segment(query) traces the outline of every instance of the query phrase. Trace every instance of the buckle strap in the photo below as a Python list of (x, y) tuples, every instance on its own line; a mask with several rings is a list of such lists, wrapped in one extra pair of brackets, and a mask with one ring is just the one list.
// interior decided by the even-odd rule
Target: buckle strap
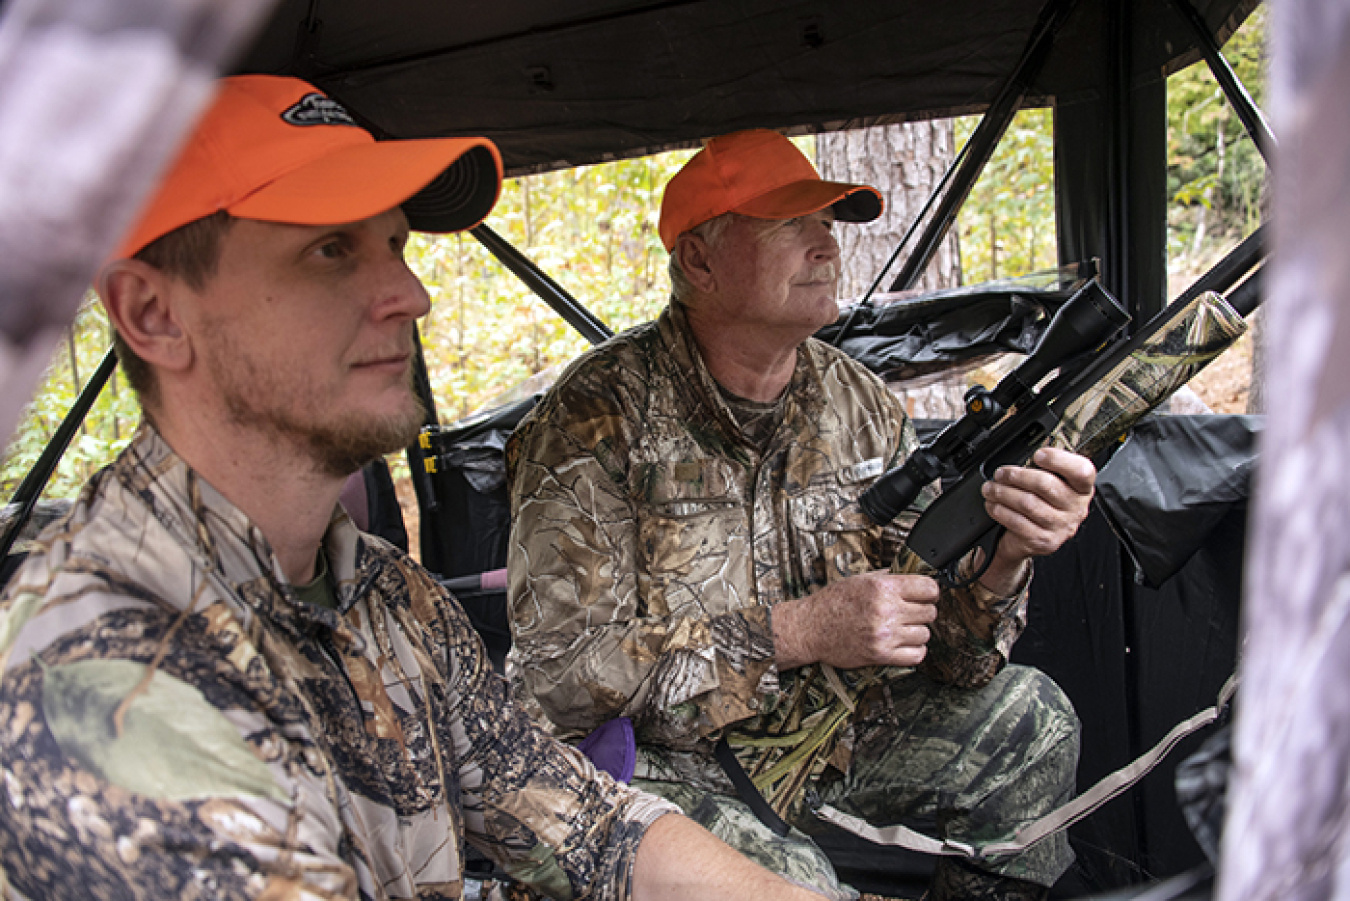
[(765, 826), (781, 838), (788, 835), (790, 827), (773, 809), (755, 786), (730, 747), (725, 737), (719, 739), (714, 748), (714, 755), (735, 788), (739, 797)]
[(1216, 721), (1228, 706), (1237, 688), (1238, 678), (1235, 672), (1220, 689), (1216, 704), (1181, 722), (1148, 751), (1132, 762), (1103, 778), (1096, 784), (1070, 801), (1017, 830), (1010, 840), (973, 846), (960, 842), (935, 839), (901, 825), (879, 828), (828, 805), (822, 805), (814, 811), (818, 817), (875, 844), (899, 846), (929, 854), (964, 857), (979, 860), (1016, 854), (1055, 833), (1079, 821), (1136, 783), (1155, 767), (1183, 738)]

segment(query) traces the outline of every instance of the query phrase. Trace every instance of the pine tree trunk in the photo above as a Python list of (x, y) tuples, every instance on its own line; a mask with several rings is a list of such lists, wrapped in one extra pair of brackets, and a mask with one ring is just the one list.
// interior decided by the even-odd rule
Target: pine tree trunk
[[(817, 139), (818, 168), (825, 179), (870, 184), (882, 192), (887, 204), (882, 218), (868, 225), (843, 224), (834, 231), (841, 246), (843, 267), (839, 294), (845, 304), (856, 302), (864, 295), (954, 159), (954, 133), (951, 119), (914, 122), (819, 135)], [(964, 411), (962, 399), (968, 383), (965, 372), (917, 384), (895, 383), (890, 386), (913, 417), (947, 419), (958, 417)], [(941, 244), (913, 290), (930, 291), (961, 285), (961, 265), (957, 235), (954, 227)], [(916, 233), (878, 287), (879, 293), (887, 290), (920, 236)]]
[[(879, 188), (887, 202), (882, 218), (865, 226), (844, 225), (836, 231), (843, 255), (843, 270), (839, 295), (846, 300), (858, 299), (865, 293), (955, 156), (952, 120), (922, 121), (824, 134), (817, 136), (817, 164), (824, 179), (863, 183)], [(954, 229), (940, 246), (916, 288), (926, 291), (960, 284), (960, 256)], [(891, 269), (879, 290), (886, 290), (918, 235)]]
[(1350, 110), (1343, 101), (1350, 86), (1350, 7), (1335, 0), (1289, 0), (1273, 20), (1271, 85), (1273, 131), (1280, 136), (1279, 162), (1274, 169), (1275, 233), (1262, 320), (1268, 410), (1261, 440), (1261, 469), (1247, 537), (1248, 553), (1244, 577), (1242, 674), (1217, 897), (1222, 901), (1328, 901), (1350, 897), (1350, 701), (1350, 519), (1350, 397), (1350, 269), (1346, 266), (1345, 236), (1350, 230), (1345, 174), (1350, 168)]

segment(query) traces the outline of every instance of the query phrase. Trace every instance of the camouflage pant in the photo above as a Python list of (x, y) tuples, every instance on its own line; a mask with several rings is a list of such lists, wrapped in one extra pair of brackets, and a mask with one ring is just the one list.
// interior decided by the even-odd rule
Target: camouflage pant
[[(814, 786), (823, 801), (881, 827), (901, 822), (926, 832), (978, 845), (1008, 838), (1019, 827), (1068, 800), (1074, 792), (1079, 740), (1078, 721), (1067, 698), (1048, 677), (1034, 669), (1009, 665), (985, 688), (970, 691), (941, 685), (917, 673), (902, 677), (869, 694), (861, 709), (850, 773)], [(738, 850), (791, 880), (837, 899), (857, 898), (853, 888), (841, 884), (824, 854), (806, 835), (820, 824), (800, 821), (785, 839), (774, 834), (737, 798), (702, 792), (679, 783), (641, 781), (633, 784), (673, 801), (695, 820)], [(1014, 857), (976, 865), (990, 872), (1047, 886), (1054, 884), (1074, 859), (1062, 832)]]

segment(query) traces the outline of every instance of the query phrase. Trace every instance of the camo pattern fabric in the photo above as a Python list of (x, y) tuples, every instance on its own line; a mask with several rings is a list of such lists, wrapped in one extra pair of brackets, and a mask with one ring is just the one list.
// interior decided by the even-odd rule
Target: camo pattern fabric
[(1246, 321), (1218, 293), (1204, 292), (1191, 301), (1182, 312), (1125, 359), (1069, 407), (1046, 443), (1092, 457), (1120, 436), (1142, 416), (1170, 396), (1247, 331)]
[[(847, 776), (836, 774), (814, 787), (821, 801), (874, 823), (894, 823), (900, 810), (903, 822), (928, 834), (974, 845), (1007, 840), (1019, 828), (1068, 801), (1074, 789), (1080, 739), (1078, 721), (1067, 698), (1054, 682), (1036, 669), (1014, 665), (1003, 668), (990, 684), (974, 691), (938, 683), (919, 673), (886, 680), (863, 696), (852, 768)], [(795, 816), (791, 832), (782, 838), (769, 830), (741, 800), (680, 784), (654, 781), (638, 785), (677, 803), (686, 814), (742, 853), (791, 880), (839, 901), (858, 897), (851, 887), (839, 881), (828, 858), (809, 837), (822, 827), (809, 816)], [(1018, 855), (979, 863), (984, 881), (974, 878), (960, 897), (976, 898), (979, 886), (999, 885), (990, 873), (1043, 886), (1052, 885), (1074, 860), (1065, 833), (1059, 832)]]
[[(765, 746), (796, 742), (834, 710), (839, 695), (816, 665), (780, 674), (773, 663), (772, 606), (853, 574), (887, 567), (929, 494), (885, 529), (869, 523), (857, 505), (858, 496), (878, 475), (913, 452), (918, 438), (897, 400), (874, 375), (842, 353), (814, 339), (801, 346), (780, 426), (762, 452), (743, 438), (692, 342), (683, 308), (673, 302), (657, 320), (620, 335), (576, 361), (514, 434), (507, 447), (514, 525), (509, 552), (509, 595), (515, 645), (510, 659), (514, 690), (559, 734), (576, 738), (616, 715), (633, 718), (639, 746), (638, 778), (688, 783), (703, 790), (730, 793), (732, 787), (711, 754), (712, 745), (727, 731), (767, 741), (738, 742), (737, 755), (755, 772), (777, 755)], [(1011, 598), (993, 598), (979, 586), (944, 592), (932, 641), (932, 676), (955, 684), (982, 685), (997, 672), (1024, 623), (1026, 590)], [(840, 675), (844, 683), (876, 675), (862, 670)], [(820, 758), (843, 759), (832, 746)]]
[(809, 836), (796, 827), (792, 827), (786, 836), (779, 836), (762, 823), (745, 803), (732, 796), (703, 791), (683, 783), (635, 780), (634, 785), (672, 801), (689, 817), (720, 839), (757, 863), (793, 883), (808, 888), (833, 901), (853, 901), (860, 896), (854, 888), (840, 881), (828, 857)]
[(260, 530), (195, 474), (147, 424), (124, 453), (86, 486), (69, 516), (45, 532), (0, 602), (0, 773), (6, 810), (0, 818), (0, 868), (8, 875), (8, 897), (103, 899), (459, 899), (464, 894), (462, 844), (465, 838), (516, 876), (557, 898), (627, 899), (636, 848), (648, 824), (674, 806), (600, 776), (584, 756), (552, 739), (512, 704), (461, 609), (426, 572), (386, 542), (359, 533), (339, 507), (324, 541), (336, 585), (336, 611), (298, 602)]

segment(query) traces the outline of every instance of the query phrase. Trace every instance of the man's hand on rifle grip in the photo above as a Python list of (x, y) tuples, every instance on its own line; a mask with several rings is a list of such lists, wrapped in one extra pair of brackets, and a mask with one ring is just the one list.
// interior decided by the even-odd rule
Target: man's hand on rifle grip
[(1026, 563), (1030, 558), (1052, 554), (1074, 535), (1088, 514), (1094, 491), (1096, 470), (1091, 461), (1080, 455), (1059, 448), (1043, 447), (1036, 451), (1029, 467), (1001, 466), (982, 488), (988, 515), (1008, 530), (999, 542), (993, 563), (979, 581), (990, 591), (1001, 596), (1011, 593), (1022, 580)]

